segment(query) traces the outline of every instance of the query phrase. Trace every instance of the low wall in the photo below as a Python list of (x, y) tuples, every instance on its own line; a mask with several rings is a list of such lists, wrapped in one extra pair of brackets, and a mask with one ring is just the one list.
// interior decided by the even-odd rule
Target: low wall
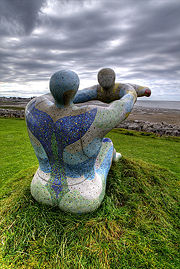
[(157, 134), (161, 135), (180, 136), (180, 126), (179, 126), (172, 124), (168, 124), (165, 122), (158, 123), (154, 123), (146, 121), (137, 120), (131, 121), (125, 120), (125, 121), (118, 125), (117, 128), (121, 128), (126, 129), (139, 131), (156, 133)]
[(25, 112), (24, 110), (20, 110), (6, 109), (0, 109), (0, 117), (8, 118), (12, 117), (13, 118), (24, 118), (24, 114)]

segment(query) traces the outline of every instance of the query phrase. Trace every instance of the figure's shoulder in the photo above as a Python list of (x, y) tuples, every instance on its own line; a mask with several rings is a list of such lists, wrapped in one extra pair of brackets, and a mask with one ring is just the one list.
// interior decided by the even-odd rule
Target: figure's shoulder
[(49, 94), (46, 94), (39, 96), (33, 98), (27, 105), (28, 106), (29, 106), (33, 103), (37, 105), (40, 103), (46, 102), (48, 101), (52, 103), (54, 103), (54, 99), (52, 95), (50, 94), (52, 93), (47, 93)]
[(33, 110), (37, 104), (42, 102), (42, 96), (38, 97), (35, 97), (29, 102), (28, 103), (26, 106), (26, 113), (28, 111), (29, 112)]
[(59, 113), (55, 104), (55, 101), (51, 94), (49, 93), (50, 94), (45, 94), (34, 98), (27, 104), (26, 109), (26, 114), (27, 116), (30, 112), (33, 115), (45, 115), (50, 116), (54, 121), (54, 117), (55, 119)]
[(125, 83), (116, 83), (115, 86), (116, 89), (121, 90), (125, 89), (129, 84)]
[(120, 88), (121, 90), (122, 84), (123, 83), (115, 83), (112, 91), (113, 91), (113, 93), (119, 92)]

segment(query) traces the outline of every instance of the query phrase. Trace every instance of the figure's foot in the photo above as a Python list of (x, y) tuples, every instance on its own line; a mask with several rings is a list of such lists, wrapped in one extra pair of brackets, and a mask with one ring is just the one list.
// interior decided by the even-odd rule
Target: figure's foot
[(112, 161), (115, 162), (116, 162), (122, 157), (121, 153), (116, 152), (114, 148), (113, 158)]

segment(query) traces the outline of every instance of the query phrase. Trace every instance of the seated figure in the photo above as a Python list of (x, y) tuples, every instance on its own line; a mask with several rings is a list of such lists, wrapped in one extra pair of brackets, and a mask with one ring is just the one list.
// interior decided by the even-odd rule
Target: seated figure
[(79, 85), (79, 78), (75, 72), (67, 70), (63, 70), (53, 74), (50, 80), (50, 88), (51, 94), (46, 94), (31, 100), (28, 104), (25, 111), (27, 127), (31, 143), (39, 162), (39, 166), (33, 178), (31, 185), (31, 192), (33, 197), (39, 202), (50, 205), (56, 206), (65, 211), (76, 213), (84, 213), (93, 211), (99, 207), (105, 195), (106, 183), (107, 176), (113, 160), (117, 158), (112, 141), (108, 138), (103, 138), (107, 133), (129, 115), (137, 98), (136, 90), (130, 85), (124, 89), (124, 94), (122, 98), (112, 102), (107, 107), (97, 106), (92, 104), (86, 105), (82, 104), (78, 106), (73, 104), (73, 99), (77, 92)]
[(148, 98), (151, 94), (151, 90), (147, 87), (142, 86), (134, 84), (126, 83), (128, 84), (120, 83), (115, 83), (115, 73), (112, 69), (108, 68), (103, 68), (105, 69), (101, 69), (98, 73), (98, 80), (99, 84), (93, 86), (82, 90), (77, 92), (73, 102), (76, 103), (81, 103), (93, 100), (98, 100), (107, 103), (109, 103), (115, 100), (117, 100), (121, 98), (126, 94), (127, 94), (128, 89), (130, 89), (134, 88), (137, 94), (137, 97), (147, 96)]

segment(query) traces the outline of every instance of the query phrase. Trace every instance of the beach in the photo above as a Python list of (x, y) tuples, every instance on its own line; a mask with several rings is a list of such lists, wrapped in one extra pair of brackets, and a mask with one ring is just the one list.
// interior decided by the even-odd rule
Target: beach
[[(165, 135), (180, 136), (180, 102), (174, 101), (175, 102), (163, 101), (144, 101), (138, 100), (135, 105), (128, 118), (115, 127), (121, 128), (140, 131), (147, 132), (152, 132), (161, 135)], [(18, 118), (24, 118), (24, 111), (27, 104), (32, 98), (25, 99), (27, 98), (13, 98), (0, 98), (0, 117), (4, 117), (9, 118), (9, 117)], [(99, 101), (91, 101), (87, 103), (92, 104), (100, 106), (107, 106), (110, 104), (105, 104)], [(75, 104), (78, 106), (82, 106), (84, 104)]]
[(142, 121), (146, 121), (154, 123), (160, 123), (164, 122), (164, 123), (176, 125), (180, 126), (180, 110), (174, 109), (156, 108), (150, 108), (139, 106), (134, 106), (134, 107), (131, 113), (128, 118), (129, 121), (139, 120)]

